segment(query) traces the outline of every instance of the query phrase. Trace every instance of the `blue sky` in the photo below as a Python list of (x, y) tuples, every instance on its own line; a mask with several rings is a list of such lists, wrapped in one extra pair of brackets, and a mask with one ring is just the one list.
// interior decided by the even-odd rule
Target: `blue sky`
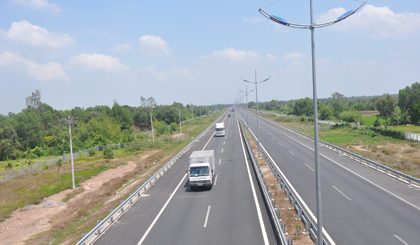
[[(240, 78), (254, 81), (254, 71), (257, 70), (257, 81), (271, 76), (270, 80), (258, 86), (259, 101), (299, 99), (312, 96), (310, 31), (285, 27), (268, 20), (257, 11), (262, 6), (268, 13), (280, 16), (290, 22), (305, 24), (309, 23), (309, 0), (283, 0), (264, 8), (274, 1), (168, 1), (158, 0), (150, 1), (4, 0), (0, 2), (0, 113), (18, 112), (25, 108), (25, 98), (37, 89), (41, 90), (42, 101), (60, 110), (99, 105), (112, 105), (114, 100), (123, 105), (140, 106), (140, 98), (153, 96), (159, 104), (171, 104), (175, 101), (187, 104), (205, 105), (221, 103), (233, 103), (240, 89), (245, 90), (246, 84)], [(336, 91), (346, 96), (379, 95), (385, 93), (395, 94), (402, 88), (420, 80), (420, 2), (416, 0), (371, 0), (358, 13), (335, 25), (315, 30), (318, 98), (326, 98)], [(315, 23), (327, 22), (335, 19), (345, 12), (358, 7), (362, 2), (353, 0), (313, 0)], [(249, 95), (249, 100), (255, 100), (255, 92)], [(248, 91), (255, 86), (248, 83)]]

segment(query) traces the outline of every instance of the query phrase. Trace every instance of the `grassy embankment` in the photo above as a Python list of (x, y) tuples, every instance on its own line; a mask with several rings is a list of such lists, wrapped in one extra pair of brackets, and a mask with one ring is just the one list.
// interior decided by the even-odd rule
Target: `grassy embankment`
[[(115, 168), (122, 165), (127, 165), (129, 161), (137, 161), (141, 156), (150, 155), (145, 162), (138, 163), (133, 172), (113, 182), (103, 186), (106, 195), (103, 197), (92, 198), (91, 202), (83, 207), (75, 207), (81, 210), (73, 210), (75, 214), (70, 215), (61, 219), (53, 225), (53, 230), (42, 234), (30, 242), (30, 244), (58, 244), (66, 240), (71, 236), (70, 240), (76, 241), (80, 238), (80, 233), (86, 233), (96, 225), (96, 219), (104, 218), (109, 213), (109, 209), (119, 206), (119, 200), (124, 200), (127, 196), (121, 198), (107, 204), (104, 210), (105, 199), (132, 179), (143, 175), (144, 182), (148, 176), (163, 165), (174, 155), (184, 147), (219, 116), (215, 115), (200, 119), (182, 124), (182, 133), (190, 135), (188, 140), (170, 144), (166, 143), (147, 148), (142, 148), (138, 150), (130, 150), (129, 148), (114, 150), (114, 159), (110, 160), (105, 160), (102, 152), (97, 152), (94, 157), (84, 156), (74, 161), (75, 169), (75, 178), (76, 186), (79, 187), (82, 182), (106, 170)], [(0, 183), (0, 222), (11, 216), (11, 212), (15, 210), (29, 205), (38, 204), (46, 197), (53, 195), (67, 189), (71, 189), (71, 168), (70, 163), (63, 163), (62, 167), (55, 167), (14, 179), (5, 183)], [(72, 198), (79, 192), (84, 192), (79, 188), (68, 195), (63, 201), (67, 201)], [(161, 137), (167, 137), (171, 135), (164, 135)], [(104, 209), (102, 213), (98, 211)]]
[[(357, 154), (415, 177), (420, 179), (420, 142), (413, 142), (406, 140), (400, 140), (380, 135), (368, 129), (360, 129), (356, 128), (339, 128), (332, 130), (319, 130), (319, 139), (342, 148), (353, 152)], [(312, 122), (303, 123), (298, 120), (293, 120), (283, 117), (277, 117), (266, 115), (263, 116), (289, 127), (292, 126), (296, 129), (303, 128), (302, 132), (312, 136), (314, 135), (313, 130), (306, 130), (311, 128)], [(420, 130), (420, 127), (411, 126), (410, 129), (416, 129)], [(400, 130), (403, 128), (401, 125)], [(367, 117), (371, 120), (369, 116)]]

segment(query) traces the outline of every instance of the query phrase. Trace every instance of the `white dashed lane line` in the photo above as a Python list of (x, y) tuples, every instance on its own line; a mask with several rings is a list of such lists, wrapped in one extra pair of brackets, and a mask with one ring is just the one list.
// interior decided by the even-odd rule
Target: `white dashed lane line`
[(207, 211), (206, 218), (205, 219), (204, 226), (202, 227), (206, 228), (207, 226), (208, 219), (211, 207), (209, 204)]
[(223, 148), (221, 152), (223, 153), (224, 149)]
[(221, 159), (219, 159), (219, 166), (221, 163)]
[(402, 239), (397, 235), (394, 234), (393, 236), (398, 239), (401, 243), (405, 245), (410, 245)]
[(293, 152), (289, 151), (291, 154), (295, 156), (295, 154)]
[(335, 189), (341, 194), (345, 197), (350, 201), (351, 201), (351, 199), (336, 187), (333, 185), (332, 187)]
[(310, 167), (306, 162), (305, 165), (313, 171), (316, 171), (314, 169)]
[(279, 143), (282, 147), (284, 145), (279, 142)]

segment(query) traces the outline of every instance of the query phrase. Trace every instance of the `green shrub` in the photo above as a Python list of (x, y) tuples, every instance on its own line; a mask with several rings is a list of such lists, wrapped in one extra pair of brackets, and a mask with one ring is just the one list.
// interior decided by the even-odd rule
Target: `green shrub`
[(370, 131), (371, 130), (375, 132), (384, 136), (392, 137), (392, 138), (404, 140), (405, 139), (405, 135), (404, 132), (396, 130), (381, 128), (370, 127)]
[(294, 120), (292, 117), (282, 116), (275, 118), (275, 121), (280, 122), (293, 122)]
[(96, 152), (94, 151), (96, 150), (90, 149), (89, 149), (88, 153), (90, 157), (94, 156)]
[(380, 123), (378, 118), (377, 117), (373, 125), (375, 127), (380, 127), (381, 125), (381, 123)]
[(103, 151), (104, 157), (107, 159), (112, 159), (114, 155), (114, 153), (110, 147), (105, 147), (105, 149)]
[(172, 121), (170, 128), (170, 132), (172, 133), (178, 130), (178, 128), (179, 128), (177, 123), (173, 122)]
[(61, 167), (63, 163), (63, 161), (64, 160), (60, 159), (58, 160), (56, 165), (59, 167)]
[(43, 155), (43, 153), (42, 149), (37, 146), (31, 151), (31, 152), (37, 156), (39, 157)]
[(340, 119), (349, 123), (361, 121), (362, 115), (359, 111), (342, 111), (344, 112), (340, 113)]

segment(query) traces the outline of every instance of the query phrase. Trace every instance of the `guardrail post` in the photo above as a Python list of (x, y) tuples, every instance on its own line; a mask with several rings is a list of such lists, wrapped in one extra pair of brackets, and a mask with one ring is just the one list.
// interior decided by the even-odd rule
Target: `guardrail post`
[(275, 209), (275, 213), (278, 220), (281, 220), (280, 215), (280, 210), (279, 209)]
[(287, 188), (286, 190), (286, 200), (289, 200), (290, 196), (290, 192)]
[(292, 238), (288, 238), (286, 239), (287, 245), (293, 245), (293, 241)]

